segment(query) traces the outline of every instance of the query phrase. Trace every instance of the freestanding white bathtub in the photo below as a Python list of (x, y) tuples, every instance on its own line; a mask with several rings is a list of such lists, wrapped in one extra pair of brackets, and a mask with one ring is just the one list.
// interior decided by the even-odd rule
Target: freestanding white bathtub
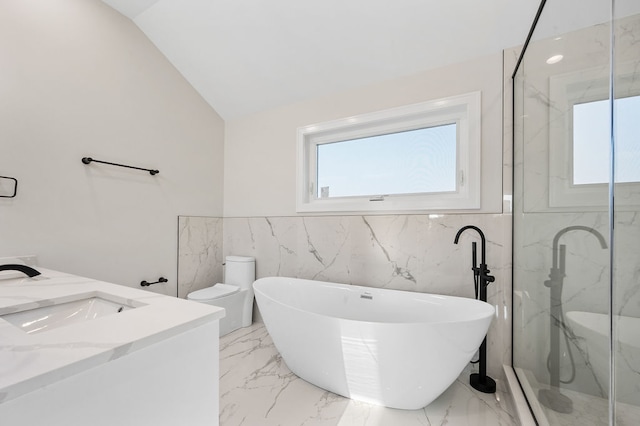
[(349, 398), (400, 409), (419, 409), (429, 404), (450, 386), (469, 362), (485, 336), (495, 311), (491, 305), (474, 299), (391, 290), (281, 277), (270, 277), (257, 280), (254, 284), (255, 296), (267, 329), (286, 364), (296, 375), (317, 386)]

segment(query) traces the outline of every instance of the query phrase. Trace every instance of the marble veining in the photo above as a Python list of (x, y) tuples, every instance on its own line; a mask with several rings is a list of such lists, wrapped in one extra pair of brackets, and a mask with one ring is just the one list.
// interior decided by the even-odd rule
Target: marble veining
[(110, 299), (122, 301), (137, 307), (122, 312), (33, 334), (28, 334), (0, 317), (0, 404), (55, 383), (63, 379), (104, 364), (184, 332), (198, 326), (218, 320), (223, 316), (222, 309), (207, 305), (194, 303), (155, 293), (58, 272), (37, 267), (42, 275), (34, 278), (16, 277), (0, 274), (0, 315), (79, 299), (87, 295), (109, 295)]
[(222, 234), (222, 218), (208, 217), (180, 216), (178, 220), (178, 297), (185, 298), (189, 293), (215, 284), (223, 281)]
[(269, 426), (282, 425), (327, 426), (384, 426), (389, 425), (418, 426), (435, 425), (504, 426), (517, 424), (508, 396), (500, 383), (497, 394), (482, 394), (472, 389), (468, 384), (468, 368), (445, 393), (425, 408), (418, 410), (397, 410), (354, 401), (336, 395), (307, 383), (290, 372), (277, 352), (263, 324), (257, 323), (250, 327), (238, 330), (222, 338), (220, 344), (220, 426), (247, 426), (254, 425)]
[[(525, 391), (536, 415), (541, 423), (545, 421), (552, 425), (565, 426), (599, 426), (608, 424), (608, 398), (599, 396), (590, 395), (585, 393), (568, 389), (562, 389), (561, 393), (571, 399), (573, 407), (572, 413), (561, 413), (548, 408), (538, 402), (536, 395), (538, 389), (545, 389), (549, 387), (538, 382), (531, 372), (524, 372), (520, 377), (526, 377), (527, 381)], [(616, 403), (616, 425), (623, 426), (632, 426), (638, 424), (637, 420), (640, 416), (640, 407), (623, 403)]]
[(292, 217), (224, 218), (224, 254), (252, 256), (256, 258), (256, 277), (283, 276), (366, 286), (474, 298), (474, 292), (471, 268), (471, 244), (475, 236), (463, 235), (458, 246), (453, 241), (457, 230), (463, 226), (473, 224), (482, 228), (487, 238), (487, 262), (496, 280), (488, 289), (488, 301), (496, 307), (497, 316), (488, 333), (488, 370), (491, 376), (502, 375), (502, 365), (510, 363), (510, 313), (511, 301), (510, 217), (506, 215), (477, 214), (471, 215), (298, 216)]
[[(551, 321), (558, 321), (562, 328), (560, 343), (562, 356), (560, 370), (563, 381), (570, 377), (575, 368), (575, 378), (569, 383), (563, 384), (564, 388), (576, 389), (594, 395), (603, 396), (603, 386), (597, 380), (589, 359), (589, 354), (580, 336), (575, 334), (565, 319), (551, 317), (550, 290), (545, 284), (549, 279), (553, 262), (552, 249), (554, 237), (558, 231), (570, 226), (581, 225), (598, 231), (606, 237), (606, 213), (593, 212), (576, 215), (572, 213), (532, 213), (527, 215), (527, 225), (516, 236), (516, 243), (520, 249), (515, 262), (516, 302), (519, 314), (514, 319), (514, 326), (518, 333), (514, 336), (516, 357), (520, 368), (532, 371), (540, 382), (548, 382), (547, 357), (550, 350), (549, 328)], [(608, 250), (602, 248), (594, 236), (585, 231), (571, 231), (563, 235), (559, 242), (566, 247), (566, 267), (563, 279), (562, 308), (564, 312), (576, 311), (607, 312)], [(568, 354), (567, 341), (574, 357), (571, 361)], [(631, 235), (637, 234), (637, 230), (626, 229)]]
[(221, 218), (180, 217), (179, 248), (179, 296), (184, 297), (190, 292), (222, 280), (222, 257), (228, 255), (252, 256), (256, 258), (256, 278), (271, 276), (283, 276), (383, 288), (468, 297), (474, 297), (471, 269), (471, 243), (475, 237), (464, 235), (457, 246), (452, 242), (458, 229), (464, 225), (473, 224), (482, 228), (487, 238), (487, 261), (496, 281), (488, 289), (488, 301), (496, 307), (497, 316), (491, 327), (488, 337), (488, 369), (491, 376), (501, 376), (502, 364), (509, 364), (511, 355), (510, 320), (511, 299), (510, 216), (499, 214), (459, 215), (310, 216), (284, 217)]

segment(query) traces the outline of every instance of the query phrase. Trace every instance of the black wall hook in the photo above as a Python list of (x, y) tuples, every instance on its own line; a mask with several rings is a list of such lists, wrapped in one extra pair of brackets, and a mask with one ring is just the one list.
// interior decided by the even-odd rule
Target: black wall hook
[(141, 281), (140, 285), (144, 287), (147, 286), (149, 286), (155, 284), (168, 282), (167, 278), (161, 277), (155, 282), (148, 282), (145, 280)]
[(81, 161), (85, 164), (87, 165), (93, 162), (111, 165), (121, 167), (139, 170), (146, 171), (148, 171), (151, 175), (155, 175), (159, 173), (159, 170), (153, 169), (149, 169), (132, 166), (125, 165), (111, 162), (103, 161), (94, 159), (90, 157), (83, 157)]

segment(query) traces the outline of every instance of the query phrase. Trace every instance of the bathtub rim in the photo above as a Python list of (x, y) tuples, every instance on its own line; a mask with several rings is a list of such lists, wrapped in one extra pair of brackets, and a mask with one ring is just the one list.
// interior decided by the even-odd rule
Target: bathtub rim
[[(338, 283), (300, 278), (280, 276), (272, 276), (259, 278), (252, 285), (255, 294), (268, 299), (273, 302), (302, 313), (327, 318), (336, 318), (342, 321), (353, 323), (361, 324), (397, 326), (404, 325), (445, 324), (472, 322), (484, 320), (490, 317), (493, 323), (493, 317), (497, 315), (497, 311), (494, 305), (475, 299), (459, 296), (447, 295), (432, 293), (415, 292), (408, 290), (401, 290), (386, 288), (369, 287), (353, 284)], [(461, 316), (459, 318), (447, 320), (399, 321), (375, 321), (363, 320), (340, 317), (303, 309), (297, 306), (285, 303), (266, 294), (261, 289), (257, 288), (255, 284), (278, 279), (301, 281), (313, 284), (328, 284), (342, 288), (363, 290), (364, 292), (381, 291), (387, 291), (405, 294), (439, 298), (451, 300), (459, 300), (465, 303), (478, 305), (482, 310), (486, 310), (486, 313), (478, 312), (474, 316), (468, 317)]]

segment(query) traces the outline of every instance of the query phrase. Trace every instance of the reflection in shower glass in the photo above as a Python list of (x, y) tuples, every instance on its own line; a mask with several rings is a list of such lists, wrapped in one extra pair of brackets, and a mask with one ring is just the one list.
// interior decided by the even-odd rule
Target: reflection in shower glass
[[(609, 99), (575, 104), (573, 110), (573, 185), (596, 184), (604, 184), (609, 182), (609, 168), (601, 168), (602, 158), (609, 157), (610, 131), (609, 111), (610, 107)], [(640, 109), (640, 96), (630, 96), (615, 100), (616, 120), (616, 147), (618, 155), (618, 160), (616, 166), (616, 182), (620, 183), (629, 182), (640, 182), (640, 144), (637, 139), (640, 134), (640, 121), (637, 116)]]
[[(538, 423), (565, 426), (638, 425), (640, 417), (640, 44), (640, 2), (636, 0), (618, 0), (612, 10), (612, 1), (592, 2), (593, 10), (587, 10), (579, 0), (547, 2), (540, 20), (552, 19), (541, 27), (559, 32), (534, 36), (513, 79), (514, 112), (513, 257), (513, 367)], [(589, 25), (576, 28), (576, 15), (569, 10), (583, 10), (585, 14), (595, 13)], [(548, 63), (548, 57), (564, 53), (563, 61)], [(608, 93), (614, 94), (614, 100), (602, 99)], [(612, 11), (621, 15), (611, 19)], [(601, 7), (599, 19), (595, 7)], [(561, 31), (563, 21), (567, 28)]]
[[(614, 72), (613, 79), (616, 106), (614, 123), (616, 168), (615, 172), (615, 195), (613, 225), (614, 248), (612, 293), (613, 301), (612, 305), (614, 364), (614, 403), (612, 407), (617, 425), (639, 424), (640, 420), (640, 223), (640, 208), (638, 203), (632, 205), (620, 195), (629, 186), (636, 188), (636, 192), (629, 194), (631, 199), (637, 201), (640, 196), (639, 184), (630, 184), (626, 169), (634, 167), (636, 171), (640, 170), (640, 164), (638, 152), (640, 144), (640, 45), (640, 14), (630, 17), (626, 16), (628, 10), (634, 10), (637, 14), (640, 7), (639, 0), (615, 0), (615, 8), (614, 35), (617, 53), (614, 57)], [(636, 126), (634, 132), (629, 130), (628, 123), (632, 123)], [(623, 107), (625, 103), (633, 103), (633, 106)], [(633, 164), (629, 164), (629, 158), (634, 158)]]

